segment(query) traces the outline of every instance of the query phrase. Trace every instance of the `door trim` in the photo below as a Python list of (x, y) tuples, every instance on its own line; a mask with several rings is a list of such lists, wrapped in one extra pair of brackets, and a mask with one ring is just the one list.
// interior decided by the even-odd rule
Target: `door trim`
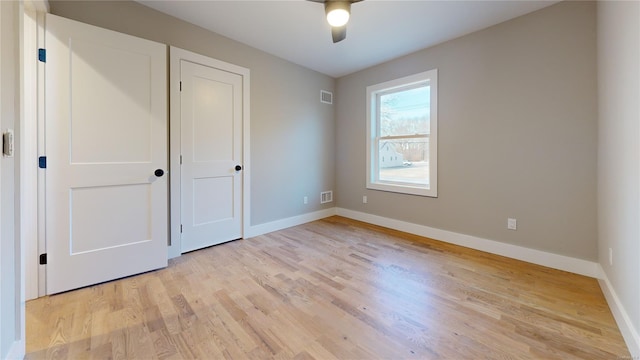
[(242, 109), (243, 113), (242, 126), (242, 138), (243, 142), (242, 153), (243, 174), (242, 181), (242, 239), (249, 234), (250, 222), (250, 175), (251, 171), (250, 160), (250, 73), (249, 69), (215, 59), (186, 50), (170, 46), (170, 79), (169, 83), (170, 109), (170, 147), (170, 174), (170, 243), (168, 249), (169, 258), (181, 256), (181, 237), (180, 233), (181, 215), (181, 171), (180, 167), (181, 135), (180, 60), (184, 60), (236, 74), (242, 76)]
[(38, 229), (37, 225), (38, 213), (38, 168), (33, 165), (32, 159), (37, 159), (38, 155), (38, 99), (37, 95), (38, 71), (38, 64), (35, 55), (37, 47), (37, 13), (29, 10), (26, 5), (22, 15), (23, 19), (22, 37), (23, 45), (23, 59), (22, 66), (23, 70), (22, 109), (20, 140), (21, 147), (20, 152), (21, 156), (20, 173), (21, 184), (20, 189), (20, 203), (21, 207), (20, 234), (23, 247), (25, 270), (24, 276), (25, 282), (25, 300), (30, 300), (39, 297), (38, 289), (39, 280), (37, 260), (38, 256)]

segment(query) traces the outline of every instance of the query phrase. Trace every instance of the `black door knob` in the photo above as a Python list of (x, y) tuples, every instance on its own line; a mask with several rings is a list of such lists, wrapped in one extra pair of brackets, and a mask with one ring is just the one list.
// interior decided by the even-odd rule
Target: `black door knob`
[(156, 177), (162, 177), (164, 175), (164, 171), (161, 169), (156, 169), (154, 173)]
[(238, 171), (242, 170), (242, 166), (238, 165), (236, 165), (235, 168), (236, 171)]

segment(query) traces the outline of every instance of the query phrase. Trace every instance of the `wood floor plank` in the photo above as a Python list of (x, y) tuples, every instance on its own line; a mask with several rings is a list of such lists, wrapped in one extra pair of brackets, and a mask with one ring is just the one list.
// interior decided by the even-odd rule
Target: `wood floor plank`
[(583, 359), (630, 358), (629, 353), (596, 280), (339, 217), (333, 217), (256, 237), (192, 252), (171, 260), (164, 269), (27, 302), (27, 359), (425, 359)]

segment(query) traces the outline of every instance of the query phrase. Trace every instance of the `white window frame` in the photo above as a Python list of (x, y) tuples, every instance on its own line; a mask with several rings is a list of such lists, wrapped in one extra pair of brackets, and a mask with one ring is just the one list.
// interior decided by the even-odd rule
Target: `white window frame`
[[(424, 72), (366, 87), (367, 105), (367, 171), (366, 188), (385, 191), (431, 197), (437, 197), (437, 130), (438, 126), (437, 111), (437, 68)], [(378, 144), (379, 136), (379, 119), (377, 99), (379, 94), (386, 93), (398, 89), (407, 89), (428, 83), (430, 87), (430, 124), (429, 147), (429, 188), (409, 182), (402, 182), (380, 181), (379, 176), (379, 158), (378, 154), (379, 148)]]

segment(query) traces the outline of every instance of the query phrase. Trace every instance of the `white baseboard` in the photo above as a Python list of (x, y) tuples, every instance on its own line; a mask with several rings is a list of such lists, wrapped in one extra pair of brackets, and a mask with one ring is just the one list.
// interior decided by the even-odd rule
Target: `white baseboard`
[(640, 359), (640, 336), (638, 330), (634, 326), (628, 314), (619, 299), (615, 291), (606, 274), (599, 265), (602, 276), (599, 280), (600, 286), (604, 294), (610, 309), (622, 334), (628, 348), (631, 354), (632, 359)]
[[(318, 220), (335, 215), (335, 208), (331, 208), (322, 210), (292, 217), (278, 220), (271, 222), (251, 226), (243, 233), (243, 238), (249, 238), (291, 227)], [(179, 244), (171, 244), (173, 245), (168, 247), (168, 259), (181, 256), (181, 253)]]
[(23, 341), (15, 341), (12, 345), (7, 355), (6, 360), (18, 360), (18, 359), (22, 360), (25, 356), (25, 342)]
[(251, 226), (247, 234), (245, 234), (245, 238), (249, 238), (291, 227), (314, 221), (335, 215), (336, 215), (335, 208), (331, 208), (322, 210), (275, 221)]
[(638, 333), (621, 303), (602, 268), (598, 263), (542, 251), (463, 234), (369, 214), (342, 208), (332, 208), (258, 225), (251, 227), (247, 238), (256, 236), (336, 215), (345, 217), (445, 242), (536, 264), (598, 279), (606, 299), (628, 347), (633, 359), (640, 359), (640, 337)]
[(600, 279), (602, 271), (598, 263), (514, 245), (463, 234), (369, 214), (342, 208), (331, 208), (262, 224), (251, 226), (245, 238), (253, 237), (294, 226), (336, 215), (422, 236), (449, 243), (512, 258), (548, 267)]
[(337, 215), (385, 227), (426, 237), (445, 242), (482, 251), (528, 262), (552, 268), (570, 272), (595, 278), (599, 278), (601, 274), (598, 263), (537, 250), (463, 234), (383, 217), (341, 208), (336, 208)]

